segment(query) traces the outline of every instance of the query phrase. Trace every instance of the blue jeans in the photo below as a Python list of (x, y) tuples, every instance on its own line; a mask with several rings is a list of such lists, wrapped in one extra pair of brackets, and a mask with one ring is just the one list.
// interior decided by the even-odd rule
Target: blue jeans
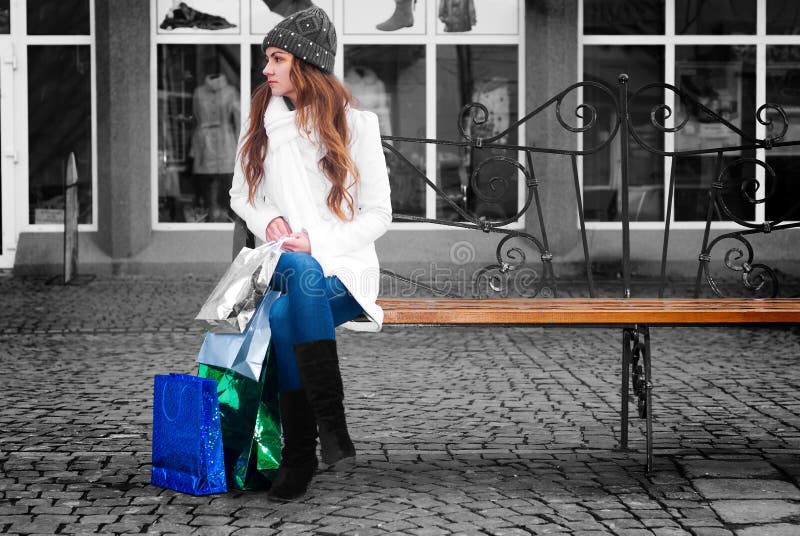
[(271, 305), (269, 320), (272, 333), (272, 349), (278, 367), (279, 391), (297, 390), (303, 387), (295, 358), (294, 344), (335, 338), (335, 327), (356, 317), (362, 313), (362, 308), (336, 276), (325, 277), (319, 263), (310, 254), (295, 252), (286, 252), (281, 255), (270, 286), (283, 294)]

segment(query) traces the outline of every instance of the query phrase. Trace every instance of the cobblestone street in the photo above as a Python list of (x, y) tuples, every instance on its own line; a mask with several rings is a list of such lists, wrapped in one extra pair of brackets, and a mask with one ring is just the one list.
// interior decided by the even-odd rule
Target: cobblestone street
[(190, 533), (215, 535), (322, 534), (482, 534), (505, 535), (548, 534), (638, 536), (789, 536), (800, 532), (800, 328), (652, 328), (655, 429), (655, 472), (644, 474), (643, 420), (631, 420), (631, 451), (618, 451), (621, 333), (620, 329), (388, 327), (378, 334), (338, 332), (348, 418), (358, 453), (356, 465), (346, 472), (320, 472), (304, 501), (280, 506), (267, 501), (264, 492), (237, 492), (196, 498), (149, 485), (153, 375), (171, 372), (192, 373), (203, 333), (191, 320), (215, 282), (212, 278), (103, 277), (80, 286), (47, 285), (44, 279), (0, 277), (0, 532), (25, 535), (52, 534)]

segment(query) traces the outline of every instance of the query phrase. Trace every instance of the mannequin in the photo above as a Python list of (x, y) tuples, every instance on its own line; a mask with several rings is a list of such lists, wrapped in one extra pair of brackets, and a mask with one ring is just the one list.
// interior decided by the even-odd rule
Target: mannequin
[(190, 155), (193, 159), (193, 173), (196, 184), (196, 204), (204, 204), (208, 211), (207, 222), (227, 222), (227, 189), (231, 183), (232, 173), (236, 156), (238, 128), (240, 120), (239, 91), (229, 83), (225, 74), (211, 73), (205, 77), (203, 83), (196, 88), (193, 97), (193, 109), (197, 124), (192, 137), (192, 143)]
[(368, 67), (357, 66), (348, 68), (344, 80), (348, 88), (356, 98), (360, 106), (376, 114), (379, 120), (381, 135), (392, 135), (391, 114), (391, 97), (387, 91), (384, 83), (373, 70)]

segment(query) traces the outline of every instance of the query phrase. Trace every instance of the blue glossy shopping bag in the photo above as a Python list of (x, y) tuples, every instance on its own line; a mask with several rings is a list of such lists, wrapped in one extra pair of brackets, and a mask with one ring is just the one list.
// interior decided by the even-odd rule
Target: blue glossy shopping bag
[(153, 415), (152, 467), (151, 484), (194, 495), (203, 495), (227, 491), (216, 382), (212, 379), (180, 374), (156, 375), (154, 385)]

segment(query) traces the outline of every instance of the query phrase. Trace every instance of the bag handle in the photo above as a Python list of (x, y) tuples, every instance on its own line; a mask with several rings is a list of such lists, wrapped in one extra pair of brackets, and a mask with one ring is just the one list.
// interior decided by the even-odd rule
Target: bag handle
[(166, 393), (168, 384), (164, 383), (162, 391), (161, 403), (161, 407), (162, 413), (168, 422), (175, 422), (181, 414), (181, 407), (184, 393), (188, 386), (186, 383), (183, 383), (181, 390), (178, 397), (178, 409), (174, 418), (171, 418), (167, 412), (166, 403)]

